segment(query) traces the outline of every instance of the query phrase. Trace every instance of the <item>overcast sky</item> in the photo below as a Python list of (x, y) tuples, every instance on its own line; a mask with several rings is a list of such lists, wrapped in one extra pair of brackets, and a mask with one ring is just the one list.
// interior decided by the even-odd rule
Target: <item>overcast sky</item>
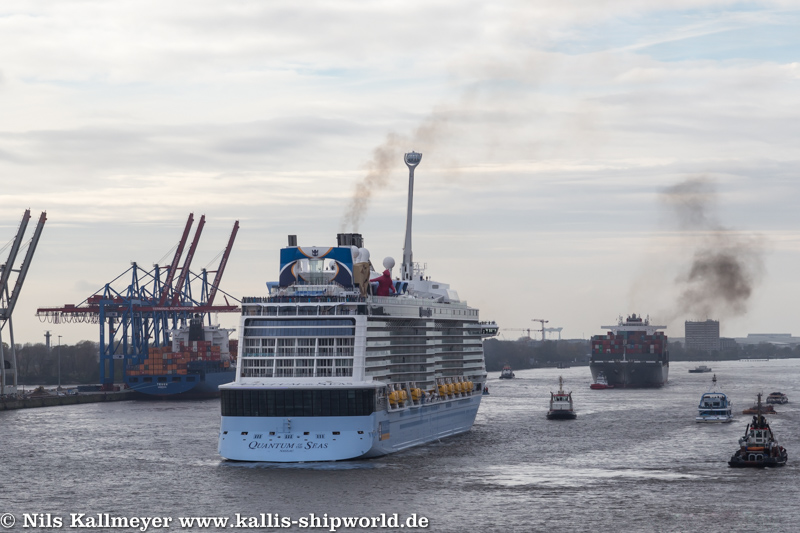
[[(242, 225), (221, 288), (236, 297), (265, 295), (267, 282), (277, 279), (278, 251), (294, 233), (301, 245), (331, 245), (342, 230), (362, 232), (376, 266), (386, 256), (402, 259), (407, 183), (403, 151), (424, 153), (416, 175), (413, 252), (432, 278), (447, 283), (513, 339), (545, 318), (567, 338), (588, 338), (622, 315), (637, 312), (668, 326), (667, 335), (682, 337), (684, 320), (719, 318), (725, 337), (767, 332), (797, 334), (800, 251), (798, 164), (800, 118), (800, 1), (744, 2), (677, 0), (670, 3), (631, 0), (454, 2), (450, 0), (352, 2), (173, 1), (4, 1), (0, 9), (0, 246), (12, 240), (25, 207), (33, 211), (29, 235), (41, 210), (48, 219), (14, 315), (16, 343), (43, 342), (47, 329), (67, 343), (99, 339), (98, 326), (39, 323), (36, 308), (79, 303), (137, 262), (147, 268), (168, 261), (190, 212), (208, 219), (192, 269), (213, 268), (237, 218)], [(352, 212), (355, 191), (369, 192), (359, 212)], [(219, 317), (223, 325), (235, 326), (236, 315)]]

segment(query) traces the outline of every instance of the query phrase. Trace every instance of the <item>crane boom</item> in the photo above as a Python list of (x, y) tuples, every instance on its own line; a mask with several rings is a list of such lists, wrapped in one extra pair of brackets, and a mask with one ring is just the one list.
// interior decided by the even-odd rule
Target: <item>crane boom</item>
[(545, 340), (545, 324), (549, 322), (549, 320), (539, 319), (532, 319), (532, 321), (536, 321), (541, 323), (541, 327), (542, 339), (543, 343)]
[(220, 261), (220, 264), (217, 270), (206, 305), (212, 305), (216, 295), (226, 265), (236, 236), (239, 228), (239, 221), (236, 220), (226, 248)]
[(199, 241), (205, 222), (205, 215), (201, 215), (195, 235), (193, 239), (186, 257), (173, 293), (172, 304), (174, 307), (178, 303), (180, 296), (189, 273), (189, 269)]
[(0, 295), (5, 293), (9, 278), (25, 232), (30, 216), (30, 209), (26, 209), (23, 215), (21, 223), (8, 257), (0, 276)]
[(191, 227), (193, 223), (193, 214), (190, 213), (182, 236), (172, 262), (161, 290), (161, 294), (159, 300), (159, 305), (164, 305), (167, 299), (177, 267)]
[(10, 317), (14, 308), (23, 284), (33, 256), (46, 221), (46, 212), (42, 212), (31, 240), (25, 257), (19, 271), (14, 288), (8, 303), (7, 307), (4, 311), (6, 317)]

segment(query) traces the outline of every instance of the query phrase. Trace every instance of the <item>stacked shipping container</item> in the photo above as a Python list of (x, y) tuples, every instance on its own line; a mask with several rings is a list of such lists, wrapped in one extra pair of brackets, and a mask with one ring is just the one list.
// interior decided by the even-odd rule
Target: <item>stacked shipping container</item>
[(187, 343), (180, 342), (177, 351), (172, 351), (172, 347), (151, 347), (148, 351), (148, 356), (142, 363), (135, 365), (129, 365), (126, 369), (127, 374), (131, 376), (176, 375), (187, 375), (191, 370), (191, 363), (198, 362), (208, 362), (227, 369), (234, 363), (238, 347), (238, 340), (229, 340), (230, 359), (223, 359), (220, 346), (214, 345), (209, 341), (191, 341)]
[(643, 332), (635, 331), (623, 331), (616, 334), (612, 332), (606, 335), (597, 335), (592, 337), (592, 355), (611, 355), (626, 356), (646, 354), (662, 355), (666, 352), (667, 346), (667, 338), (665, 334), (661, 332), (657, 332), (652, 335), (648, 335)]

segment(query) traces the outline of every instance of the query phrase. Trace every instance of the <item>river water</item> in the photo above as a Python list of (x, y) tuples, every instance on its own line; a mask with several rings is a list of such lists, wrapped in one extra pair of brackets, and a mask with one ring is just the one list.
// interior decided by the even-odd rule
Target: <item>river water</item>
[[(672, 362), (669, 384), (660, 390), (590, 390), (589, 368), (518, 370), (514, 380), (500, 380), (490, 373), (490, 396), (484, 396), (473, 430), (466, 434), (378, 459), (322, 464), (276, 465), (237, 463), (221, 460), (216, 451), (219, 422), (219, 400), (192, 402), (119, 402), (0, 412), (0, 513), (12, 513), (17, 521), (10, 531), (77, 531), (69, 513), (106, 514), (119, 517), (172, 517), (169, 527), (149, 531), (246, 531), (235, 526), (235, 517), (274, 513), (294, 520), (311, 515), (370, 517), (398, 514), (400, 521), (415, 515), (429, 519), (428, 532), (605, 531), (797, 531), (800, 527), (800, 392), (797, 385), (800, 360), (710, 363), (721, 390), (732, 398), (737, 418), (732, 424), (702, 425), (694, 422), (700, 395), (709, 389), (712, 374), (688, 374), (697, 363)], [(740, 411), (754, 403), (756, 392), (785, 392), (791, 401), (768, 418), (781, 444), (789, 450), (789, 464), (779, 469), (731, 469), (726, 465), (750, 417)], [(556, 391), (559, 374), (564, 377), (566, 391), (572, 389), (578, 420), (549, 422), (545, 417), (550, 391)], [(180, 526), (178, 517), (231, 517), (230, 527)], [(63, 520), (61, 527), (44, 528), (45, 512)], [(261, 527), (247, 531), (284, 531), (308, 529)], [(373, 527), (342, 528), (338, 531), (374, 531)], [(25, 512), (37, 525), (23, 529)], [(138, 531), (129, 527), (97, 531)]]

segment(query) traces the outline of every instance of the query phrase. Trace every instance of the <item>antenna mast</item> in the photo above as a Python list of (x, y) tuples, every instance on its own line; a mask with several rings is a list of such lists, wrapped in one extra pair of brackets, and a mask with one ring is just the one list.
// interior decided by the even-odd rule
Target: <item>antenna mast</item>
[(412, 229), (413, 185), (414, 187), (414, 171), (420, 162), (423, 154), (412, 152), (404, 154), (404, 161), (409, 169), (409, 187), (407, 217), (407, 222), (404, 247), (403, 251), (402, 280), (411, 280), (413, 275), (413, 258), (411, 241)]

